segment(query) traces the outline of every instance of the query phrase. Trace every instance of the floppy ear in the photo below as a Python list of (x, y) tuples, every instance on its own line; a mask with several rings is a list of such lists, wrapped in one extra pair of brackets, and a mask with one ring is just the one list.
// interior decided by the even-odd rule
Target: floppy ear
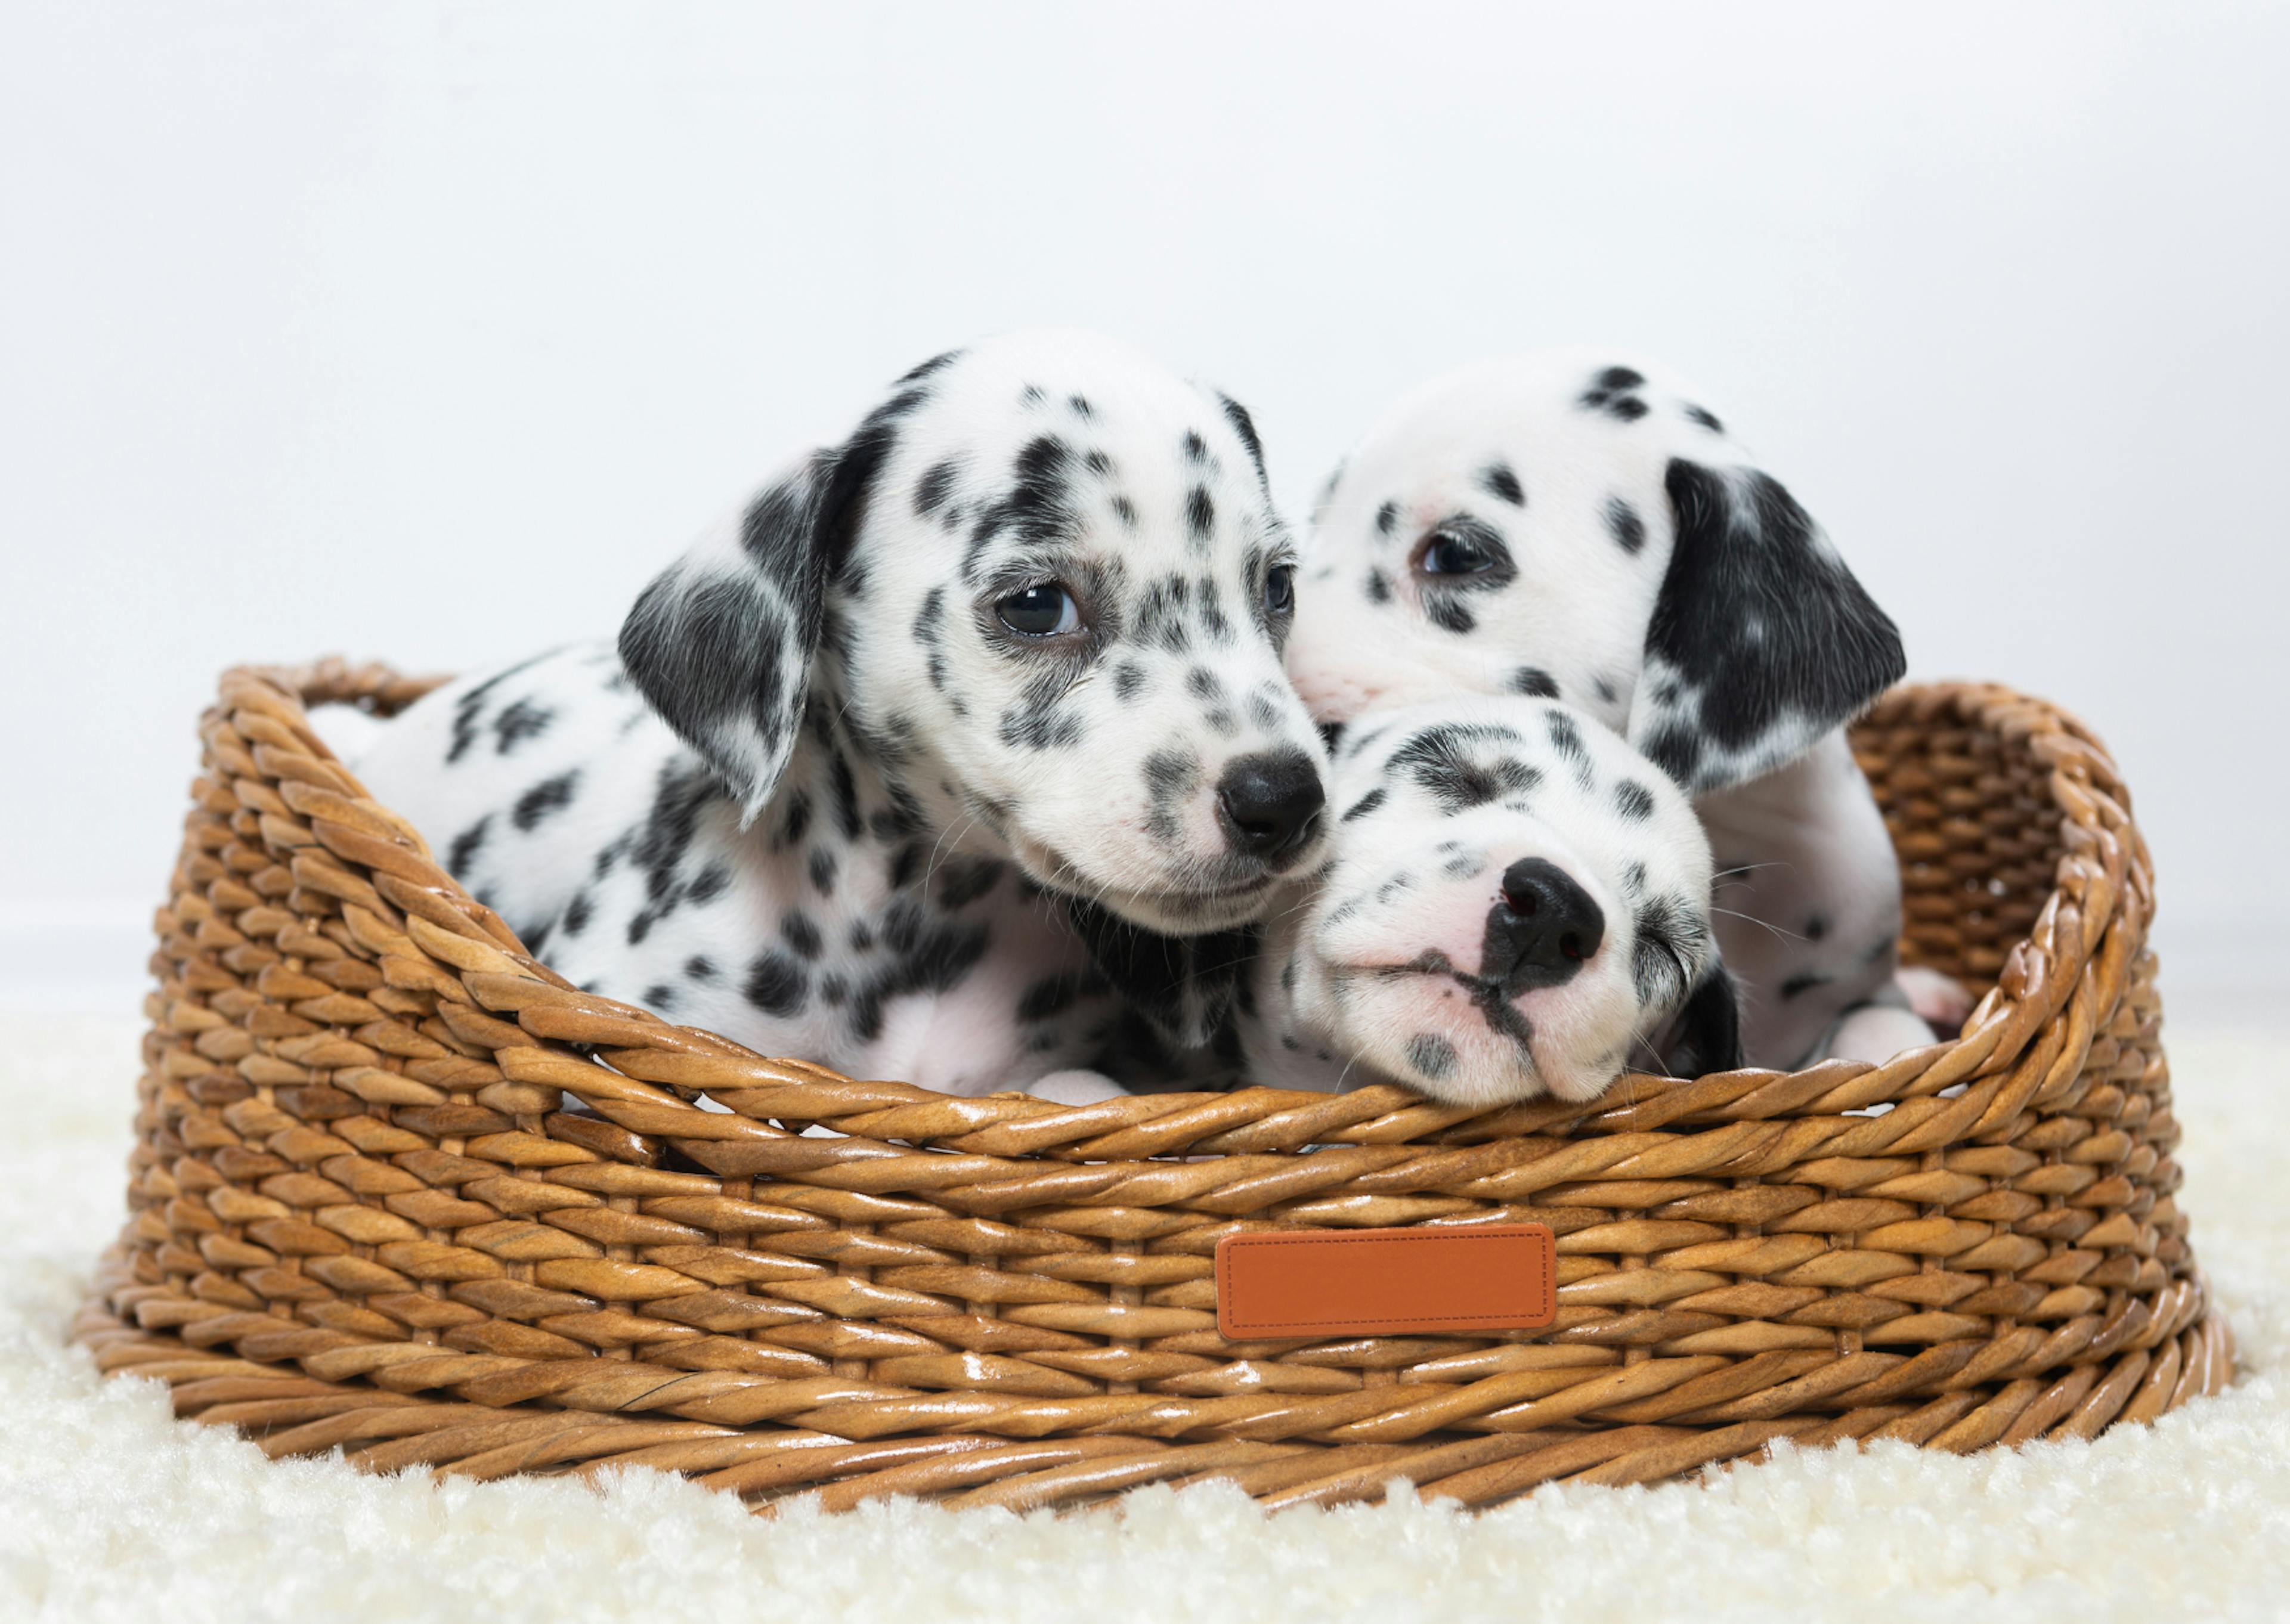
[(1905, 673), (1905, 659), (1897, 630), (1846, 567), (1815, 523), (1778, 482), (1754, 468), (1715, 468), (1678, 458), (1668, 464), (1665, 483), (1675, 521), (1675, 541), (1649, 625), (1644, 663), (1627, 730), (1630, 741), (1696, 796), (1760, 776), (1803, 755), (1823, 734), (1857, 715)]
[(1737, 985), (1724, 964), (1714, 961), (1674, 1020), (1661, 1057), (1669, 1075), (1685, 1079), (1739, 1068), (1744, 1063), (1741, 1038), (1740, 997)]
[(808, 454), (768, 485), (739, 517), (711, 532), (642, 592), (621, 628), (618, 649), (626, 669), (651, 707), (711, 766), (742, 804), (744, 821), (752, 821), (771, 798), (797, 738), (821, 635), (827, 584), (847, 552), (866, 487), (884, 448), (864, 430), (843, 448)]

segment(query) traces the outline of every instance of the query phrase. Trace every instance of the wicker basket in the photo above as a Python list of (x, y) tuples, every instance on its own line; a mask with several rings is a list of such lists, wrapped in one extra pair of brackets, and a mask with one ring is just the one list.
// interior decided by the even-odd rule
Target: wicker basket
[[(1145, 1482), (1229, 1478), (1268, 1506), (1378, 1497), (1393, 1476), (1476, 1506), (1554, 1480), (1644, 1483), (1758, 1452), (1771, 1442), (1894, 1438), (1954, 1452), (2146, 1420), (2229, 1380), (2231, 1346), (2187, 1244), (2151, 954), (2150, 863), (2114, 767), (2091, 733), (2048, 706), (1991, 686), (1912, 687), (1888, 696), (1854, 737), (1905, 863), (1907, 955), (1985, 993), (1961, 1039), (1867, 1066), (1624, 1081), (1596, 1105), (1542, 1101), (1475, 1114), (1405, 1092), (1157, 1094), (1075, 1109), (1016, 1094), (962, 1100), (776, 1060), (567, 987), (443, 872), (402, 821), (367, 798), (308, 729), (304, 704), (348, 700), (387, 713), (426, 685), (332, 662), (298, 674), (241, 669), (224, 676), (157, 952), (126, 1229), (76, 1329), (104, 1369), (169, 1381), (179, 1413), (242, 1428), (275, 1456), (333, 1450), (378, 1470), (419, 1463), (476, 1476), (648, 1464), (765, 1504), (814, 1489), (835, 1508), (898, 1492), (1013, 1507), (1073, 1504)], [(1237, 1229), (1538, 1220), (1558, 1233), (1559, 1316), (1545, 1331), (1232, 1344), (1215, 1330), (1212, 1250)]]

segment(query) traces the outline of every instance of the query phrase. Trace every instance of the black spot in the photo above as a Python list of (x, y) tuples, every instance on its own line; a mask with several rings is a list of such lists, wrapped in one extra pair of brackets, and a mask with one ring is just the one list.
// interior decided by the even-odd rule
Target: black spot
[(832, 754), (829, 763), (829, 784), (837, 825), (845, 842), (857, 841), (863, 828), (853, 771), (847, 759), (839, 750)]
[(669, 984), (662, 982), (654, 984), (645, 990), (640, 1001), (656, 1012), (665, 1014), (672, 1012), (677, 999), (676, 989)]
[(732, 876), (730, 868), (723, 863), (714, 863), (709, 865), (693, 881), (685, 893), (685, 899), (693, 904), (703, 906), (713, 901), (729, 888)]
[(948, 500), (956, 476), (956, 466), (950, 460), (935, 463), (921, 476), (915, 488), (914, 507), (917, 515), (927, 517), (935, 513)]
[(770, 950), (757, 956), (751, 964), (741, 992), (749, 1003), (767, 1015), (781, 1018), (791, 1016), (801, 1011), (808, 995), (808, 976), (800, 965), (782, 953)]
[(1021, 1022), (1030, 1024), (1051, 1019), (1062, 1013), (1073, 1004), (1082, 991), (1085, 978), (1079, 972), (1070, 972), (1060, 975), (1046, 977), (1034, 982), (1022, 996), (1015, 1012)]
[(514, 805), (512, 820), (516, 828), (528, 833), (550, 816), (570, 804), (577, 790), (581, 772), (576, 768), (543, 781), (527, 791)]
[(1832, 977), (1812, 972), (1801, 972), (1786, 979), (1781, 986), (1780, 996), (1785, 1001), (1792, 1000), (1813, 989), (1830, 983)]
[(1393, 596), (1390, 580), (1381, 569), (1371, 568), (1366, 580), (1366, 594), (1369, 601), (1379, 604), (1389, 603)]
[(585, 931), (592, 916), (592, 900), (587, 892), (577, 893), (567, 908), (563, 919), (564, 929), (566, 936), (578, 936)]
[(1632, 421), (1645, 415), (1648, 410), (1644, 401), (1629, 392), (1641, 387), (1645, 381), (1642, 375), (1628, 367), (1615, 366), (1604, 370), (1576, 403), (1581, 409), (1603, 412), (1622, 421)]
[(1530, 666), (1518, 668), (1509, 676), (1508, 685), (1511, 692), (1527, 696), (1555, 700), (1560, 697), (1559, 685), (1548, 672), (1539, 668)]
[(1449, 1041), (1436, 1035), (1425, 1033), (1418, 1035), (1410, 1040), (1406, 1052), (1407, 1063), (1420, 1075), (1431, 1081), (1443, 1081), (1452, 1074), (1457, 1060), (1456, 1051)]
[(1137, 526), (1138, 517), (1134, 506), (1126, 495), (1117, 493), (1110, 498), (1109, 505), (1114, 513), (1125, 527), (1133, 530)]
[(937, 865), (940, 906), (950, 911), (959, 909), (990, 892), (1002, 876), (1005, 867), (1001, 861), (988, 858), (950, 857)]
[(841, 1006), (848, 996), (848, 983), (845, 977), (839, 974), (829, 973), (821, 977), (818, 982), (817, 990), (822, 1003), (830, 1007)]
[(1645, 530), (1642, 518), (1629, 503), (1618, 496), (1610, 498), (1605, 508), (1605, 516), (1613, 537), (1626, 553), (1635, 556), (1642, 550), (1645, 540)]
[(522, 743), (543, 733), (555, 720), (556, 712), (538, 707), (529, 699), (521, 698), (504, 708), (495, 718), (492, 725), (497, 740), (497, 754), (508, 755)]
[(1133, 700), (1145, 683), (1146, 674), (1142, 667), (1132, 660), (1124, 660), (1114, 668), (1113, 684), (1117, 698), (1125, 702)]
[(1476, 618), (1464, 604), (1445, 593), (1427, 591), (1424, 596), (1424, 609), (1428, 619), (1444, 629), (1459, 635), (1469, 634), (1476, 628)]
[(1483, 469), (1478, 479), (1483, 487), (1500, 499), (1514, 506), (1524, 507), (1525, 502), (1525, 493), (1516, 474), (1507, 463), (1498, 461)]
[(1069, 409), (1077, 417), (1085, 420), (1094, 418), (1094, 410), (1089, 400), (1077, 392), (1068, 397)]
[(808, 828), (812, 812), (812, 802), (805, 791), (797, 790), (789, 795), (780, 828), (773, 842), (773, 849), (787, 849), (799, 844)]
[(452, 840), (448, 850), (446, 868), (458, 877), (465, 876), (478, 850), (483, 846), (490, 828), (491, 814), (487, 814)]
[(1029, 383), (1022, 388), (1020, 396), (1021, 406), (1032, 407), (1040, 405), (1047, 397), (1038, 385)]
[(1449, 723), (1424, 729), (1391, 754), (1389, 764), (1391, 771), (1405, 772), (1433, 795), (1445, 811), (1451, 813), (1531, 791), (1541, 781), (1541, 774), (1533, 767), (1505, 754), (1485, 761), (1474, 756), (1474, 746), (1486, 749), (1521, 742), (1511, 729), (1483, 724)]
[(1614, 796), (1618, 813), (1628, 821), (1643, 822), (1653, 815), (1656, 804), (1653, 795), (1646, 787), (1626, 777), (1616, 783)]
[(823, 846), (813, 850), (808, 863), (808, 873), (812, 884), (822, 897), (831, 896), (837, 877), (838, 860), (834, 851)]
[(1203, 436), (1197, 430), (1188, 429), (1181, 441), (1181, 451), (1186, 462), (1197, 465), (1205, 465), (1210, 460), (1209, 449)]
[(1689, 404), (1684, 408), (1684, 413), (1688, 419), (1700, 426), (1716, 433), (1724, 433), (1724, 428), (1720, 419), (1700, 405)]
[(1341, 814), (1341, 821), (1350, 822), (1369, 815), (1384, 804), (1388, 797), (1388, 790), (1381, 786), (1369, 791)]
[(1388, 500), (1379, 507), (1374, 516), (1374, 527), (1379, 535), (1389, 538), (1393, 532), (1397, 523), (1398, 509), (1397, 501)]
[(920, 872), (924, 853), (920, 844), (910, 843), (901, 846), (893, 853), (886, 872), (889, 887), (894, 891), (903, 891), (912, 884)]
[(789, 910), (781, 919), (781, 932), (787, 944), (799, 957), (808, 960), (817, 958), (823, 948), (823, 940), (816, 925), (799, 910)]
[(917, 365), (896, 380), (903, 386), (918, 383), (957, 361), (965, 352), (958, 348), (939, 354)]
[(1205, 546), (1212, 537), (1214, 524), (1214, 508), (1213, 500), (1205, 486), (1195, 485), (1189, 493), (1186, 505), (1187, 523), (1191, 538), (1197, 546)]
[(1269, 480), (1261, 437), (1248, 411), (1237, 401), (1220, 392), (1218, 397), (1223, 413), (1241, 441), (1259, 476), (1261, 484), (1269, 491)]
[(454, 701), (451, 743), (444, 759), (450, 764), (458, 762), (476, 740), (484, 706), (493, 691), (508, 679), (560, 652), (553, 649), (533, 656), (500, 672), (459, 696)]
[(1807, 917), (1804, 926), (1804, 934), (1809, 941), (1820, 941), (1827, 935), (1830, 924), (1825, 915), (1817, 913)]
[(1195, 666), (1188, 672), (1186, 685), (1188, 692), (1198, 700), (1210, 700), (1222, 699), (1225, 692), (1223, 685), (1214, 674), (1204, 667)]
[(684, 968), (685, 975), (692, 980), (701, 981), (712, 981), (717, 973), (712, 960), (704, 956), (693, 956), (685, 962)]

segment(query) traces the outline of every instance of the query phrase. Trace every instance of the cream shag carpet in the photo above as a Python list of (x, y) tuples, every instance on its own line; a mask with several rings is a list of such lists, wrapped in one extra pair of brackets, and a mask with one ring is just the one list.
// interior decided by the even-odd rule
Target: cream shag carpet
[(153, 1620), (739, 1619), (914, 1620), (1418, 1620), (1877, 1618), (1894, 1620), (2279, 1618), (2290, 1613), (2290, 1140), (2277, 1042), (2188, 1033), (2172, 1039), (2194, 1239), (2240, 1340), (2238, 1385), (2142, 1429), (1959, 1460), (1889, 1444), (1866, 1452), (1796, 1452), (1698, 1484), (1616, 1490), (1556, 1485), (1486, 1516), (1466, 1516), (1415, 1500), (1262, 1517), (1237, 1491), (1143, 1489), (1114, 1513), (1061, 1518), (890, 1504), (834, 1518), (796, 1510), (768, 1522), (675, 1477), (632, 1473), (597, 1489), (567, 1480), (474, 1484), (360, 1476), (337, 1460), (275, 1464), (234, 1436), (173, 1420), (158, 1384), (98, 1380), (87, 1356), (60, 1340), (95, 1254), (118, 1227), (136, 1033), (124, 1022), (17, 1017), (0, 1060), (0, 1619)]

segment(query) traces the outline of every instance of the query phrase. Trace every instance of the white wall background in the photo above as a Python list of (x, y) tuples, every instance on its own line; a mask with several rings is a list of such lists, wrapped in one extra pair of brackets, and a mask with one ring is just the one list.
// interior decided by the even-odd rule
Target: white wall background
[(195, 759), (192, 723), (222, 665), (336, 650), (447, 668), (611, 628), (643, 580), (801, 436), (832, 432), (906, 364), (982, 331), (1059, 320), (1118, 330), (1245, 398), (1265, 428), (1277, 489), (1296, 506), (1389, 396), (1430, 372), (1493, 351), (1586, 340), (1667, 356), (1819, 516), (1906, 631), (1916, 674), (1991, 676), (2063, 700), (2113, 741), (2159, 859), (2166, 984), (2286, 981), (2282, 842), (2290, 423), (2290, 13), (2279, 7), (2100, 5), (1122, 6), (212, 3), (195, 6), (10, 0), (0, 24), (0, 978), (17, 997), (129, 998)]

